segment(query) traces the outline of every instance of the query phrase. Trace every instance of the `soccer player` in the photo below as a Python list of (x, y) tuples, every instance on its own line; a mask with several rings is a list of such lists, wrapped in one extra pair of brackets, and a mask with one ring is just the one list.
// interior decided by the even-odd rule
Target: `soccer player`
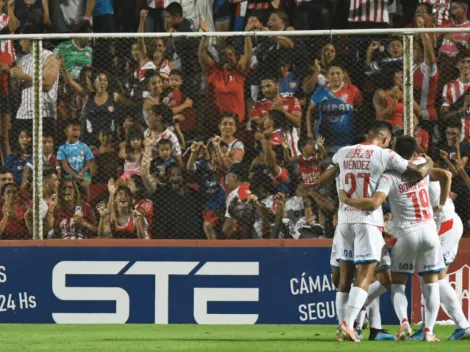
[[(339, 261), (340, 273), (339, 291), (337, 297), (338, 317), (341, 321), (337, 336), (338, 339), (345, 338), (356, 342), (356, 337), (353, 328), (354, 321), (363, 307), (368, 295), (368, 289), (373, 277), (375, 269), (382, 256), (382, 252), (385, 242), (382, 236), (383, 218), (382, 207), (372, 212), (365, 212), (353, 207), (340, 204), (338, 216), (338, 224), (335, 234), (337, 257)], [(384, 171), (396, 171), (400, 173), (407, 171), (409, 175), (418, 178), (426, 177), (433, 165), (432, 159), (428, 159), (424, 165), (416, 166), (402, 158), (393, 151), (384, 149), (388, 147), (392, 137), (392, 127), (389, 123), (382, 121), (377, 121), (371, 124), (366, 142), (341, 148), (333, 157), (333, 164), (339, 165), (340, 174), (339, 181), (340, 188), (347, 190), (348, 197), (359, 198), (364, 198), (374, 193), (379, 179)], [(353, 288), (351, 283), (356, 264), (357, 270)]]
[[(393, 221), (393, 234), (398, 238), (392, 253), (392, 299), (395, 311), (401, 323), (398, 333), (398, 339), (403, 340), (411, 336), (411, 329), (407, 317), (407, 301), (405, 291), (407, 276), (414, 273), (415, 267), (424, 280), (425, 312), (425, 326), (423, 340), (428, 341), (439, 341), (433, 334), (433, 329), (439, 309), (439, 294), (438, 273), (444, 269), (444, 265), (435, 223), (433, 219), (433, 210), (429, 201), (429, 176), (421, 180), (396, 171), (385, 173), (381, 176), (375, 191), (371, 198), (354, 199), (342, 189), (340, 193), (340, 201), (348, 206), (365, 211), (375, 211), (380, 208), (388, 195)], [(411, 161), (416, 157), (416, 142), (414, 138), (407, 136), (397, 138), (395, 149), (400, 156)], [(450, 192), (450, 177), (448, 172), (440, 169), (433, 169), (430, 174), (433, 179), (441, 182), (446, 195)], [(441, 196), (438, 203), (444, 206), (447, 196)], [(424, 162), (423, 157), (413, 162), (417, 164)]]
[[(440, 299), (449, 315), (456, 324), (456, 331), (451, 335), (450, 340), (463, 340), (470, 339), (470, 325), (465, 316), (459, 302), (455, 291), (450, 284), (446, 276), (448, 268), (455, 259), (458, 249), (459, 241), (463, 233), (463, 226), (462, 221), (455, 211), (455, 207), (451, 198), (447, 197), (444, 206), (440, 206), (439, 201), (443, 193), (439, 182), (430, 182), (429, 187), (429, 193), (431, 206), (435, 209), (439, 209), (439, 216), (435, 217), (443, 257), (446, 268), (438, 274)], [(424, 332), (421, 328), (420, 330), (411, 336), (408, 340), (422, 340)], [(420, 280), (423, 293), (423, 281)]]

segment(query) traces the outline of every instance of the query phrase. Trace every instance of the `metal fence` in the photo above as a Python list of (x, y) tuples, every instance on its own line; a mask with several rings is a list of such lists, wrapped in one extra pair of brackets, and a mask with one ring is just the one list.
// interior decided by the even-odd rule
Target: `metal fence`
[(337, 148), (362, 141), (369, 125), (375, 118), (392, 122), (395, 134), (415, 135), (420, 151), (432, 155), (436, 163), (454, 172), (453, 193), (458, 211), (468, 228), (470, 218), (468, 168), (470, 129), (470, 55), (467, 51), (468, 42), (459, 40), (469, 29), (392, 29), (368, 31), (304, 31), (219, 33), (111, 34), (0, 36), (0, 45), (15, 53), (10, 62), (0, 55), (1, 154), (3, 167), (0, 175), (2, 203), (0, 229), (2, 239), (91, 238), (190, 238), (199, 239), (252, 238), (312, 238), (333, 236), (337, 199), (335, 185), (319, 185), (319, 179)]

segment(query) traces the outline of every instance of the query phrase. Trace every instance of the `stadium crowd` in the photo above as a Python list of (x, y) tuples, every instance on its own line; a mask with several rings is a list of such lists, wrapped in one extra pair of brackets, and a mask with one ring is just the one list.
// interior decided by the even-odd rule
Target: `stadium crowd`
[[(176, 238), (180, 239), (271, 238), (315, 238), (333, 235), (339, 198), (334, 184), (321, 184), (321, 176), (340, 147), (364, 141), (368, 125), (377, 118), (391, 123), (396, 137), (404, 133), (403, 39), (389, 36), (309, 37), (286, 36), (266, 37), (156, 37), (149, 39), (78, 39), (44, 41), (42, 50), (44, 199), (40, 216), (44, 219), (44, 238)], [(0, 28), (2, 34), (72, 33), (238, 31), (283, 31), (341, 28), (362, 29), (415, 27), (420, 28), (445, 27), (456, 28), (456, 32), (448, 35), (418, 34), (414, 42), (414, 131), (419, 151), (431, 155), (437, 165), (453, 172), (452, 197), (466, 230), (470, 232), (470, 181), (468, 176), (470, 151), (470, 34), (457, 29), (470, 27), (468, 0), (317, 0), (121, 1), (101, 0), (0, 0)], [(32, 239), (31, 183), (32, 179), (33, 71), (33, 40), (0, 40), (0, 142), (2, 165), (0, 169), (0, 239)]]

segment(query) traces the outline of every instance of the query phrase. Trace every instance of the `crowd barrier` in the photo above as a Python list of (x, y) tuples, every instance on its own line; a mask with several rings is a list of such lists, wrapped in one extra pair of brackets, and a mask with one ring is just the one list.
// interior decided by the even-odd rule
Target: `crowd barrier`
[[(119, 324), (128, 323), (175, 324), (336, 324), (335, 289), (332, 283), (329, 263), (331, 240), (211, 241), (170, 240), (152, 241), (114, 240), (87, 240), (83, 241), (5, 241), (0, 243), (0, 323)], [(398, 324), (388, 294), (381, 299), (383, 324)], [(408, 284), (407, 295), (411, 298), (411, 288)]]

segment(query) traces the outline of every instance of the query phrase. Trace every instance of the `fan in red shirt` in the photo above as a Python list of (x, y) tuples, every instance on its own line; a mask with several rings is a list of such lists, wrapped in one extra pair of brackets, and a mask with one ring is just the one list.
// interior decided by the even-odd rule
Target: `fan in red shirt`
[(81, 202), (78, 187), (75, 181), (71, 179), (63, 178), (60, 183), (59, 188), (59, 193), (58, 198), (51, 199), (47, 216), (45, 228), (49, 238), (76, 239), (81, 239), (91, 237), (96, 234), (96, 230), (94, 217), (92, 209), (88, 204)]
[[(219, 62), (215, 63), (209, 56), (207, 52), (208, 42), (208, 37), (202, 37), (200, 43), (198, 53), (199, 62), (207, 77), (210, 92), (218, 109), (217, 116), (224, 112), (228, 112), (236, 114), (240, 123), (244, 121), (245, 117), (245, 108), (244, 89), (245, 79), (250, 66), (252, 54), (252, 44), (250, 36), (245, 38), (244, 53), (237, 62), (237, 54), (233, 47), (228, 46), (219, 52)], [(208, 29), (207, 24), (201, 22), (200, 28), (207, 33)], [(246, 31), (251, 30), (248, 24)]]
[(279, 81), (275, 78), (264, 78), (261, 82), (261, 87), (264, 98), (253, 105), (250, 111), (249, 117), (251, 121), (263, 127), (264, 120), (270, 110), (277, 110), (282, 112), (291, 126), (286, 133), (286, 135), (292, 155), (297, 156), (299, 153), (297, 145), (299, 139), (298, 128), (301, 124), (302, 110), (299, 102), (297, 98), (289, 96), (283, 96), (279, 94)]
[(2, 200), (0, 204), (0, 239), (22, 239), (22, 240), (31, 238), (31, 209), (28, 207), (20, 200), (18, 186), (14, 183), (6, 183), (1, 190)]
[(116, 188), (112, 185), (108, 184), (108, 190), (110, 191), (109, 208), (103, 203), (98, 204), (97, 208), (100, 214), (100, 220), (98, 228), (98, 237), (121, 238), (131, 238), (150, 239), (151, 236), (149, 231), (153, 214), (153, 205), (151, 201), (147, 200), (139, 201), (135, 206), (132, 193), (129, 187), (121, 185)]

